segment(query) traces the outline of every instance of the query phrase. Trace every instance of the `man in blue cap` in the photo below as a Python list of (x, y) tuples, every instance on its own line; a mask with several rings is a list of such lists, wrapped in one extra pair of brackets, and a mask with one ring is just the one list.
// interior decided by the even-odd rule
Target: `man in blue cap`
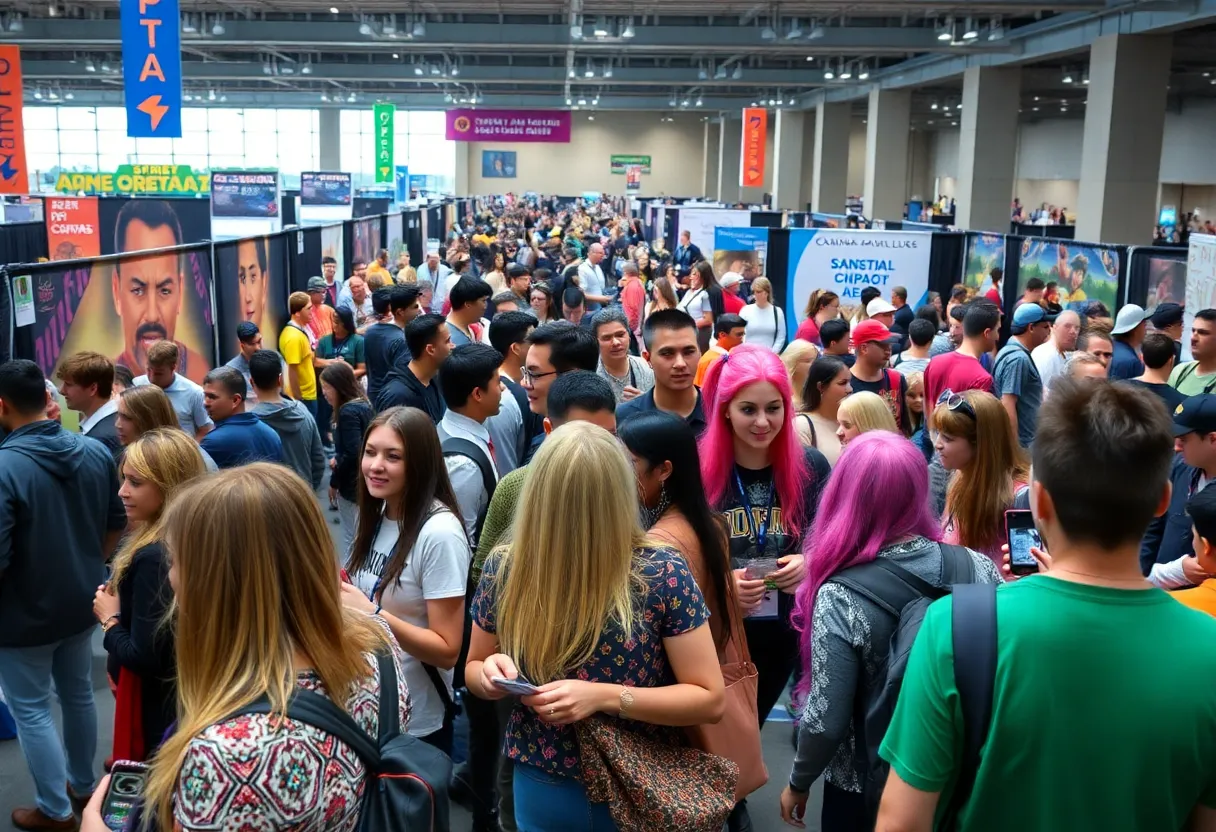
[(1152, 520), (1141, 542), (1140, 561), (1142, 570), (1152, 583), (1166, 589), (1174, 589), (1202, 582), (1207, 577), (1194, 558), (1190, 519), (1185, 513), (1187, 500), (1216, 480), (1216, 395), (1196, 395), (1188, 398), (1174, 410), (1173, 415), (1176, 454), (1171, 471), (1172, 492), (1168, 511)]
[(1024, 303), (1013, 314), (1012, 329), (1013, 336), (997, 355), (992, 367), (993, 391), (1008, 412), (1015, 432), (1022, 447), (1029, 447), (1033, 440), (1037, 424), (1037, 414), (1043, 398), (1043, 383), (1030, 352), (1049, 339), (1053, 317), (1037, 304)]

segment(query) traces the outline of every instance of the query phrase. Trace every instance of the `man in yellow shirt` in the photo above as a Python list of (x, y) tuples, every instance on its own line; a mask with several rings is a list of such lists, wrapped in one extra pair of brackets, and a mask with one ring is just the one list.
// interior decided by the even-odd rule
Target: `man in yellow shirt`
[(310, 298), (305, 292), (293, 292), (289, 298), (290, 321), (284, 328), (279, 338), (279, 350), (287, 366), (286, 393), (306, 407), (315, 420), (317, 416), (317, 391), (316, 374), (313, 362), (314, 347), (305, 328), (310, 320)]
[[(1205, 488), (1195, 493), (1187, 503), (1186, 510), (1192, 521), (1193, 548), (1199, 566), (1207, 575), (1216, 575), (1216, 488)], [(1173, 593), (1174, 598), (1189, 607), (1216, 616), (1216, 578), (1210, 577), (1196, 587)]]
[(715, 323), (716, 343), (711, 345), (701, 357), (699, 361), (694, 379), (694, 383), (697, 387), (701, 387), (705, 376), (712, 363), (743, 342), (746, 321), (739, 315), (727, 313), (719, 316)]

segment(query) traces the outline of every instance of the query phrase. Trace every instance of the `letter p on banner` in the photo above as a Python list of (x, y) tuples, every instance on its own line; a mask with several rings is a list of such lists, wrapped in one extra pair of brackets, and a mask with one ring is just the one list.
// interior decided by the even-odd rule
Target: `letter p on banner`
[(124, 92), (128, 136), (148, 138), (181, 138), (182, 77), (179, 0), (120, 0), (120, 27), (122, 47)]
[(741, 187), (763, 187), (766, 157), (767, 123), (767, 110), (763, 108), (744, 108), (743, 113), (743, 122), (741, 148), (740, 183)]
[(24, 145), (22, 73), (19, 48), (13, 45), (0, 45), (0, 194), (29, 194), (28, 172)]

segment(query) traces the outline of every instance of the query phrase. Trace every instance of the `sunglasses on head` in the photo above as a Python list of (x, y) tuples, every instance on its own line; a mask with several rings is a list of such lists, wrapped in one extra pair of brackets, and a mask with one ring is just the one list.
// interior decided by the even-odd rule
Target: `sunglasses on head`
[(944, 405), (951, 411), (959, 410), (969, 417), (974, 421), (978, 420), (974, 409), (964, 396), (947, 389), (942, 392), (937, 401), (937, 406)]

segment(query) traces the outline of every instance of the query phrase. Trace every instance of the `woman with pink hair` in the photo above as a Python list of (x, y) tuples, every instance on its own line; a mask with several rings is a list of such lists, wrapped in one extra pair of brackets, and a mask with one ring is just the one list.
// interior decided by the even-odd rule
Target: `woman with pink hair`
[(796, 432), (789, 377), (781, 358), (765, 346), (742, 344), (709, 367), (702, 390), (707, 426), (699, 441), (700, 468), (710, 506), (726, 515), (732, 566), (749, 649), (758, 673), (758, 709), (761, 725), (779, 699), (796, 665), (797, 635), (789, 624), (794, 594), (805, 573), (805, 560), (801, 552), (804, 531), (814, 522), (819, 495), (830, 473), (830, 465), (819, 450), (802, 447)]
[[(875, 573), (899, 575), (904, 584), (932, 587), (935, 598), (946, 594), (953, 583), (1000, 583), (1000, 578), (990, 558), (963, 547), (941, 545), (941, 525), (929, 507), (927, 465), (922, 453), (900, 434), (874, 430), (851, 440), (839, 459), (822, 498), (823, 511), (804, 548), (809, 568), (798, 593), (792, 622), (799, 632), (802, 674), (795, 694), (804, 704), (798, 728), (797, 749), (788, 785), (781, 795), (781, 814), (787, 822), (802, 819), (810, 786), (821, 774), (825, 776), (822, 828), (826, 830), (873, 830), (877, 795), (865, 792), (871, 771), (866, 750), (872, 739), (861, 734), (853, 718), (884, 685), (888, 649), (899, 619), (855, 587), (875, 584)], [(901, 610), (905, 599), (889, 599), (875, 592), (890, 607)]]

